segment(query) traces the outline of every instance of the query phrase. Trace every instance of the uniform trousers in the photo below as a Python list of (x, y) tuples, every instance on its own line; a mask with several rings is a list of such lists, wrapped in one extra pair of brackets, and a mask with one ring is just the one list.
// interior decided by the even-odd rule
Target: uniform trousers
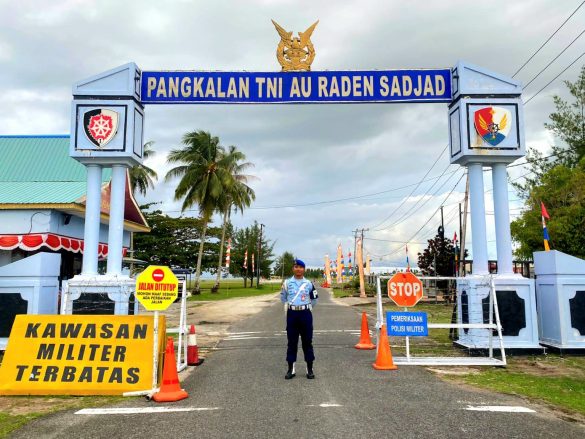
[(304, 354), (304, 358), (306, 362), (312, 362), (315, 358), (312, 342), (313, 332), (313, 319), (311, 310), (293, 310), (289, 309), (287, 312), (287, 335), (288, 343), (286, 361), (289, 362), (295, 362), (297, 358), (298, 344), (299, 335), (301, 337), (302, 347)]

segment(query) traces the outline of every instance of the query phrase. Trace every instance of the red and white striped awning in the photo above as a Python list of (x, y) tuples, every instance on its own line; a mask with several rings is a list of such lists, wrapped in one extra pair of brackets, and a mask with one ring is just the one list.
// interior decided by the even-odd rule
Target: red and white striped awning
[[(51, 233), (45, 233), (43, 234), (25, 234), (21, 235), (13, 234), (0, 235), (0, 250), (12, 250), (18, 248), (27, 251), (35, 251), (42, 247), (46, 247), (54, 251), (63, 250), (75, 253), (83, 253), (84, 249), (84, 241), (81, 239), (63, 236)], [(99, 257), (104, 258), (108, 255), (108, 245), (103, 243), (99, 243), (98, 250)], [(123, 248), (124, 257), (127, 252), (127, 248)]]

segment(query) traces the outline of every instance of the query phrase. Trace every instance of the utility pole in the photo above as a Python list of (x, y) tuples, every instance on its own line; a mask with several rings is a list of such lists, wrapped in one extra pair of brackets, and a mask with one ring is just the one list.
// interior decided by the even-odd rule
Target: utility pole
[(354, 259), (355, 261), (355, 256), (357, 248), (357, 235), (359, 231), (359, 229), (355, 228), (357, 229), (352, 231), (354, 234)]
[(257, 283), (256, 287), (259, 288), (260, 268), (261, 255), (262, 237), (262, 231), (264, 226), (265, 228), (264, 224), (260, 224), (260, 228), (258, 245), (258, 249), (257, 254), (258, 252), (257, 267)]

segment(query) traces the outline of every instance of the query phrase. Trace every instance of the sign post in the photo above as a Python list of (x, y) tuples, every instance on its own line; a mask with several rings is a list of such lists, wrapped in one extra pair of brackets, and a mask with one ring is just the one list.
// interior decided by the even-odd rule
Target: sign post
[[(388, 295), (394, 302), (398, 306), (404, 307), (405, 311), (407, 311), (409, 307), (415, 306), (423, 297), (423, 290), (422, 283), (412, 272), (408, 271), (404, 273), (396, 273), (388, 282)], [(409, 336), (405, 334), (406, 353), (407, 361), (410, 361), (410, 351)], [(390, 328), (390, 321), (388, 321), (387, 327)]]
[(152, 390), (156, 389), (158, 374), (158, 319), (160, 310), (166, 310), (176, 299), (178, 295), (178, 280), (169, 267), (163, 266), (149, 266), (136, 278), (136, 299), (149, 311), (154, 311), (154, 330), (153, 363)]

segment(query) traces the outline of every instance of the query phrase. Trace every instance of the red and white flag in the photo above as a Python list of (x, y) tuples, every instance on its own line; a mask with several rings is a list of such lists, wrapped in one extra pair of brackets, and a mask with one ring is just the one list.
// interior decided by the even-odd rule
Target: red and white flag
[(231, 237), (228, 241), (226, 253), (226, 257), (225, 266), (228, 271), (229, 271), (231, 254)]

